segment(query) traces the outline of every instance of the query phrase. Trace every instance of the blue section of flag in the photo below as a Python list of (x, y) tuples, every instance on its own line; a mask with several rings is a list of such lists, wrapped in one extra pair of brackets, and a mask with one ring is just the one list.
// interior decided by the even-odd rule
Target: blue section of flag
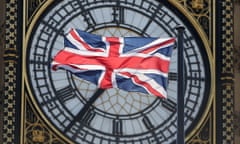
[(102, 71), (98, 70), (93, 70), (95, 71), (87, 71), (75, 73), (74, 74), (79, 77), (92, 83), (96, 85), (98, 85), (98, 81), (100, 76), (101, 76)]
[(86, 32), (79, 30), (75, 30), (79, 33), (80, 37), (82, 37), (86, 43), (95, 48), (99, 48), (100, 47), (106, 49), (105, 43), (102, 41), (102, 37), (98, 35), (90, 34)]
[(133, 50), (137, 48), (142, 47), (145, 45), (150, 43), (157, 39), (158, 38), (152, 38), (136, 37), (125, 37), (124, 40), (124, 46), (123, 53), (127, 52), (131, 50)]

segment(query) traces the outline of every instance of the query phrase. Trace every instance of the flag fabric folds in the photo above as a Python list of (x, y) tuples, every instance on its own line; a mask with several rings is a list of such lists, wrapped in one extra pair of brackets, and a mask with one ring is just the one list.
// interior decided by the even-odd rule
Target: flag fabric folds
[(104, 89), (111, 88), (118, 88), (127, 91), (140, 92), (158, 96), (163, 98), (167, 97), (167, 80), (171, 54), (175, 42), (175, 38), (157, 38), (135, 37), (106, 37), (92, 34), (76, 29), (71, 29), (64, 39), (64, 48), (57, 53), (53, 60), (52, 65), (52, 70), (63, 69), (69, 71), (81, 79), (86, 80), (95, 84), (100, 88)]

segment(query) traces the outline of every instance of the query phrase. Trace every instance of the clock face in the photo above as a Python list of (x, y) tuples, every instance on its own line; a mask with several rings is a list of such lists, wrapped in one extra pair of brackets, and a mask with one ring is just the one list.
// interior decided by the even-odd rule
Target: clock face
[(130, 0), (108, 1), (100, 0), (96, 1), (90, 0), (66, 0), (59, 2), (55, 2), (48, 1), (47, 8), (41, 12), (32, 29), (28, 43), (26, 58), (26, 68), (27, 84), (32, 100), (49, 125), (69, 141), (76, 143), (97, 143), (120, 143), (124, 144), (137, 143), (165, 144), (175, 142), (177, 130), (177, 114), (176, 110), (177, 100), (177, 48), (174, 48), (171, 60), (169, 77), (168, 82), (168, 99), (161, 99), (157, 97), (145, 94), (134, 92), (128, 92), (114, 88), (105, 90), (99, 89), (93, 84), (75, 76), (69, 72), (62, 70), (54, 71), (50, 68), (53, 57), (64, 47), (64, 35), (72, 28), (80, 29), (87, 32), (107, 36), (133, 36), (156, 37), (176, 37), (177, 33), (176, 26), (180, 24), (185, 26), (184, 39), (184, 46), (185, 78), (186, 76), (185, 85), (185, 127), (186, 135), (192, 131), (202, 116), (209, 96), (209, 92), (211, 85), (210, 69), (207, 54), (201, 41), (191, 25), (185, 23), (186, 20), (181, 20), (179, 15), (173, 12), (170, 4), (164, 1), (148, 0)]

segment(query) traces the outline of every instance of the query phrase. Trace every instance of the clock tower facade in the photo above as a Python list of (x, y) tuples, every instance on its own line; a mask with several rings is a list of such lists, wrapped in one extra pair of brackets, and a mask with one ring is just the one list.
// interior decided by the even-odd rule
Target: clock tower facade
[[(101, 35), (120, 36), (172, 37), (177, 36), (175, 28), (179, 23), (187, 29), (184, 34), (185, 58), (186, 68), (185, 113), (186, 143), (233, 143), (234, 136), (233, 129), (233, 100), (234, 96), (233, 87), (233, 2), (229, 0), (216, 1), (212, 0), (206, 1), (202, 0), (182, 1), (171, 0), (167, 1), (156, 0), (152, 1), (128, 1), (124, 0), (114, 1), (71, 0), (65, 1), (27, 0), (29, 1), (12, 1), (6, 2), (5, 35), (2, 66), (4, 75), (2, 84), (3, 88), (1, 96), (2, 107), (1, 114), (2, 118), (0, 127), (3, 133), (0, 142), (19, 143), (151, 143), (176, 143), (176, 116), (175, 111), (177, 94), (175, 85), (177, 81), (174, 63), (178, 60), (173, 57), (169, 78), (169, 99), (165, 101), (135, 93), (128, 93), (114, 89), (101, 91), (91, 84), (75, 77), (68, 72), (54, 73), (49, 66), (53, 56), (62, 47), (64, 33), (70, 28), (78, 28), (88, 32)], [(99, 99), (87, 106), (89, 101), (95, 95), (101, 95)], [(129, 106), (131, 110), (126, 110), (124, 106)], [(140, 100), (147, 99), (148, 103)], [(120, 98), (123, 98), (119, 102), (115, 102)], [(70, 104), (76, 104), (72, 108)], [(116, 106), (121, 105), (122, 109)]]

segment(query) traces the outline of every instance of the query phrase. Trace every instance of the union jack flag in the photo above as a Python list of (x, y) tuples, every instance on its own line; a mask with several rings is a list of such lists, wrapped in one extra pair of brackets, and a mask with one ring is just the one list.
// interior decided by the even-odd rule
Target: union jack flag
[(64, 39), (64, 49), (57, 53), (52, 63), (52, 70), (63, 69), (69, 71), (84, 80), (90, 81), (95, 84), (100, 88), (105, 89), (113, 87), (128, 91), (140, 92), (158, 96), (162, 98), (166, 98), (168, 94), (166, 93), (168, 72), (170, 63), (170, 58), (175, 41), (175, 38), (156, 38), (134, 37), (105, 37), (88, 33), (75, 29), (71, 29)]

